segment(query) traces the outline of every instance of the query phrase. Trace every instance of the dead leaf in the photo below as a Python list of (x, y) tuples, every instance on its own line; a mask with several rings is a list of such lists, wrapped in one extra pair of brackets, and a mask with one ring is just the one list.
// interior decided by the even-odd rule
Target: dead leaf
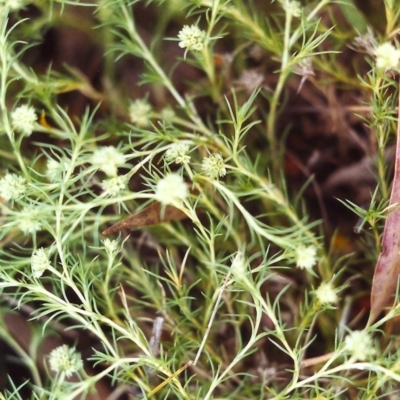
[[(382, 249), (376, 265), (372, 284), (371, 295), (371, 310), (368, 324), (372, 323), (378, 316), (384, 307), (387, 306), (396, 289), (399, 275), (400, 275), (400, 176), (400, 128), (398, 124), (395, 163), (395, 169), (389, 206), (393, 210), (386, 219), (385, 224), (382, 241)], [(400, 95), (399, 97), (399, 105), (400, 103)]]
[(186, 214), (174, 206), (168, 205), (163, 209), (161, 203), (155, 202), (137, 213), (126, 218), (113, 225), (102, 232), (105, 235), (113, 234), (125, 229), (135, 229), (159, 224), (171, 221), (176, 221), (188, 218)]
[(51, 127), (51, 125), (47, 122), (45, 113), (46, 112), (42, 111), (40, 116), (39, 123), (42, 126), (47, 129), (50, 129)]

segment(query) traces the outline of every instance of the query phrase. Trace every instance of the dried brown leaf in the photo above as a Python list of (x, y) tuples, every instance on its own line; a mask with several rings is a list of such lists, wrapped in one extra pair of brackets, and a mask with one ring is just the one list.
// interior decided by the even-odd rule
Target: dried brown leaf
[(135, 229), (159, 224), (171, 221), (178, 221), (187, 218), (187, 215), (174, 206), (168, 205), (163, 208), (160, 202), (155, 202), (137, 213), (122, 220), (113, 225), (102, 232), (105, 235), (113, 234), (125, 229)]

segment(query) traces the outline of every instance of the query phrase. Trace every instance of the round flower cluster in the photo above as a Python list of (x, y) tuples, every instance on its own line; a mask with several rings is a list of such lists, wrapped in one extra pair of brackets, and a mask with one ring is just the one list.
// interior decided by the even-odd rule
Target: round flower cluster
[(46, 166), (47, 166), (47, 176), (50, 180), (54, 182), (61, 181), (63, 177), (63, 173), (68, 170), (70, 162), (71, 161), (65, 158), (64, 158), (59, 161), (56, 160), (52, 158), (48, 158)]
[(94, 151), (90, 161), (93, 166), (103, 171), (106, 175), (111, 176), (117, 176), (117, 168), (123, 165), (125, 161), (125, 156), (114, 147), (112, 146), (105, 146), (101, 147)]
[(42, 218), (37, 210), (32, 207), (25, 207), (18, 215), (19, 224), (18, 225), (19, 229), (26, 234), (34, 234), (42, 228)]
[(395, 48), (391, 43), (387, 42), (375, 47), (374, 54), (376, 58), (376, 67), (388, 70), (396, 68), (399, 66), (400, 54), (400, 50)]
[(26, 136), (30, 136), (34, 129), (37, 118), (34, 108), (30, 106), (26, 105), (21, 105), (14, 110), (11, 114), (11, 120), (13, 128), (17, 131), (21, 133)]
[(317, 249), (313, 246), (304, 247), (306, 246), (301, 246), (296, 249), (296, 264), (298, 268), (304, 269), (311, 270), (314, 265), (315, 265), (317, 260), (316, 259)]
[(161, 112), (161, 117), (164, 123), (171, 124), (176, 116), (175, 112), (172, 108), (168, 107), (165, 107)]
[(129, 109), (129, 117), (131, 122), (141, 128), (147, 128), (150, 124), (152, 108), (148, 101), (143, 99), (137, 99), (130, 104)]
[(249, 282), (248, 273), (247, 262), (244, 256), (242, 251), (238, 251), (235, 256), (232, 262), (230, 271), (231, 270), (232, 274), (238, 284), (239, 283), (245, 285)]
[(111, 240), (107, 238), (103, 241), (104, 248), (109, 256), (111, 257), (112, 256), (117, 252), (119, 248), (119, 244), (118, 240)]
[(71, 377), (73, 373), (77, 373), (83, 368), (83, 364), (80, 353), (77, 353), (75, 348), (71, 348), (67, 345), (63, 345), (56, 348), (50, 353), (49, 360), (51, 370), (57, 373), (63, 373), (67, 378)]
[(163, 178), (159, 180), (156, 187), (155, 196), (156, 200), (165, 205), (171, 204), (172, 205), (181, 205), (183, 201), (187, 200), (189, 193), (187, 185), (179, 174), (175, 173), (169, 173)]
[(334, 287), (331, 282), (322, 282), (318, 288), (314, 292), (317, 299), (321, 304), (332, 304), (337, 302), (338, 301), (338, 297)]
[(225, 176), (226, 174), (226, 169), (224, 161), (222, 155), (218, 153), (211, 156), (204, 158), (202, 164), (202, 169), (205, 174), (211, 178), (214, 179)]
[(106, 196), (114, 197), (126, 188), (126, 181), (125, 176), (118, 176), (108, 179), (106, 179), (101, 182), (101, 186)]
[(188, 155), (187, 154), (189, 150), (189, 145), (182, 143), (174, 143), (167, 151), (165, 155), (165, 159), (168, 161), (173, 161), (177, 164), (188, 164), (190, 161), (190, 156)]
[(301, 4), (299, 1), (287, 1), (289, 2), (284, 2), (284, 8), (286, 12), (290, 15), (294, 17), (298, 17), (301, 16), (302, 9)]
[(4, 177), (0, 179), (0, 195), (4, 200), (9, 201), (17, 200), (21, 198), (24, 194), (26, 190), (26, 182), (25, 178), (16, 174), (12, 173), (7, 173)]
[(353, 331), (348, 334), (345, 339), (345, 349), (350, 352), (352, 356), (358, 360), (363, 361), (375, 355), (376, 353), (372, 339), (368, 332), (359, 330), (357, 331)]
[(40, 278), (43, 274), (51, 265), (50, 261), (46, 252), (45, 249), (41, 248), (36, 250), (35, 250), (31, 258), (31, 267), (33, 275), (36, 278)]
[(179, 43), (179, 47), (183, 48), (187, 48), (188, 50), (195, 51), (200, 51), (204, 48), (205, 31), (199, 29), (199, 27), (193, 24), (192, 26), (185, 25), (179, 33), (178, 35)]
[(24, 7), (25, 5), (25, 0), (2, 0), (0, 3), (0, 11), (1, 13), (5, 13), (7, 8), (8, 10), (14, 11), (18, 10)]

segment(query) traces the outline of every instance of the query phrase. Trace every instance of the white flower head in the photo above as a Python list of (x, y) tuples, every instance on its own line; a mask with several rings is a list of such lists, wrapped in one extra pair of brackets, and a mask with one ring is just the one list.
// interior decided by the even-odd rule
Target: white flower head
[(119, 244), (118, 240), (111, 240), (107, 238), (103, 241), (104, 248), (109, 256), (113, 256), (118, 250), (119, 248)]
[(125, 176), (118, 176), (108, 179), (106, 179), (101, 182), (101, 186), (103, 190), (105, 195), (108, 196), (113, 197), (117, 195), (123, 190), (126, 188), (126, 180)]
[(399, 67), (400, 54), (400, 50), (395, 48), (391, 43), (387, 42), (375, 47), (374, 54), (376, 58), (376, 64), (377, 68), (381, 68), (387, 70), (393, 69)]
[(1, 1), (0, 2), (0, 9), (2, 12), (4, 8), (8, 8), (9, 10), (14, 11), (18, 10), (24, 7), (25, 5), (25, 1), (23, 0), (3, 0)]
[(165, 156), (165, 158), (168, 162), (173, 161), (177, 164), (188, 164), (190, 161), (190, 156), (187, 154), (189, 150), (189, 145), (182, 143), (177, 142), (179, 143), (175, 143), (166, 151)]
[(129, 117), (131, 122), (141, 128), (144, 128), (150, 126), (152, 108), (148, 101), (144, 99), (137, 99), (130, 104), (129, 109)]
[(4, 200), (8, 201), (12, 201), (20, 199), (25, 193), (27, 187), (25, 178), (16, 174), (12, 173), (7, 173), (4, 177), (0, 179), (0, 195)]
[(19, 224), (18, 225), (19, 229), (26, 234), (34, 234), (42, 228), (42, 218), (39, 212), (35, 209), (31, 207), (25, 207), (18, 215)]
[(196, 25), (190, 25), (192, 26), (185, 25), (178, 34), (179, 43), (179, 47), (184, 48), (188, 50), (195, 51), (201, 51), (204, 46), (204, 41), (206, 34), (206, 32), (202, 30)]
[(63, 175), (68, 169), (70, 164), (70, 160), (63, 158), (59, 161), (56, 160), (52, 158), (48, 158), (46, 166), (47, 167), (46, 171), (46, 174), (49, 179), (54, 182), (60, 181), (63, 179)]
[(205, 175), (209, 176), (210, 178), (215, 179), (219, 177), (222, 177), (226, 175), (226, 169), (224, 161), (222, 155), (219, 153), (212, 155), (203, 159), (202, 163), (202, 167), (201, 167)]
[(73, 373), (77, 373), (83, 368), (83, 364), (82, 359), (80, 353), (77, 353), (75, 348), (63, 345), (56, 348), (50, 353), (49, 360), (51, 370), (57, 373), (64, 373), (67, 378), (71, 377)]
[(365, 331), (352, 331), (346, 336), (344, 345), (346, 350), (350, 352), (352, 356), (358, 360), (363, 361), (375, 355), (376, 351), (373, 341), (369, 333)]
[(42, 248), (38, 249), (36, 249), (32, 255), (31, 260), (31, 266), (32, 272), (35, 278), (40, 278), (45, 271), (50, 267), (51, 267), (51, 264), (47, 254), (46, 250)]
[(292, 16), (294, 17), (298, 17), (301, 16), (302, 11), (302, 7), (300, 2), (298, 1), (287, 1), (285, 2), (284, 3), (284, 8), (286, 12), (287, 13)]
[(34, 129), (37, 118), (34, 108), (25, 104), (16, 108), (11, 114), (11, 120), (13, 128), (17, 131), (21, 133), (26, 136), (30, 136)]
[(246, 283), (248, 280), (248, 276), (247, 262), (242, 251), (238, 251), (235, 257), (232, 262), (231, 267), (231, 272), (233, 276), (238, 283)]
[(170, 14), (167, 15), (172, 15), (172, 13), (176, 14), (182, 11), (186, 5), (186, 0), (170, 0), (165, 3), (167, 3), (166, 6), (168, 7)]
[(298, 268), (309, 270), (311, 270), (314, 265), (316, 264), (317, 260), (316, 258), (317, 250), (314, 246), (309, 246), (307, 247), (303, 246), (299, 246), (295, 251), (296, 264)]
[(170, 107), (164, 107), (161, 112), (161, 116), (162, 120), (166, 123), (172, 123), (176, 115), (175, 111)]
[(105, 146), (99, 148), (95, 150), (91, 158), (91, 164), (97, 168), (103, 171), (106, 175), (111, 176), (116, 176), (118, 167), (122, 166), (125, 161), (125, 156), (118, 150), (113, 146)]
[(187, 185), (179, 174), (175, 173), (169, 173), (163, 178), (159, 180), (156, 187), (155, 196), (156, 200), (165, 205), (171, 204), (172, 205), (181, 205), (188, 197), (189, 193)]
[(332, 283), (330, 282), (322, 282), (318, 288), (316, 289), (314, 293), (318, 301), (322, 304), (332, 304), (337, 302), (338, 298), (337, 293)]

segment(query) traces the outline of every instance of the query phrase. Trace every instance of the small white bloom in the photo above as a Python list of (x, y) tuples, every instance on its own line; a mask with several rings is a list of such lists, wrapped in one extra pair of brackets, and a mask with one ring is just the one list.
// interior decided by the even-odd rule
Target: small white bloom
[(26, 234), (33, 234), (40, 230), (42, 226), (41, 222), (42, 218), (37, 210), (31, 207), (25, 207), (18, 215), (18, 220), (20, 221), (18, 225), (19, 229)]
[(161, 112), (161, 116), (163, 121), (166, 123), (172, 123), (176, 115), (174, 110), (173, 109), (169, 107), (165, 107)]
[(238, 283), (244, 283), (248, 281), (248, 277), (247, 276), (248, 272), (247, 267), (247, 263), (242, 252), (243, 251), (238, 251), (235, 257), (232, 262), (231, 267), (231, 272), (233, 276)]
[(61, 181), (63, 177), (63, 174), (67, 171), (69, 167), (70, 161), (64, 158), (59, 161), (58, 161), (54, 159), (50, 158), (47, 161), (47, 169), (46, 174), (49, 179), (54, 182)]
[(91, 158), (91, 164), (97, 168), (103, 171), (106, 175), (111, 176), (117, 176), (117, 168), (123, 165), (125, 161), (125, 156), (118, 150), (112, 146), (105, 146), (99, 148), (95, 150)]
[(176, 173), (170, 173), (163, 178), (158, 181), (156, 188), (155, 194), (155, 198), (164, 205), (172, 204), (173, 205), (180, 204), (187, 199), (189, 193), (187, 185), (184, 181), (182, 177)]
[(215, 179), (219, 177), (222, 177), (226, 175), (226, 169), (224, 161), (222, 155), (218, 153), (211, 156), (204, 158), (202, 162), (202, 169), (205, 174), (213, 179)]
[(23, 177), (13, 173), (7, 173), (4, 177), (0, 179), (0, 195), (3, 199), (7, 201), (20, 199), (25, 193), (26, 189), (26, 181)]
[(131, 122), (142, 128), (148, 127), (150, 124), (152, 108), (148, 101), (143, 99), (137, 99), (130, 104), (129, 109), (129, 117)]
[(204, 46), (204, 41), (206, 33), (205, 31), (199, 29), (199, 27), (193, 24), (192, 26), (185, 25), (178, 34), (179, 43), (179, 47), (194, 51), (201, 51)]
[(43, 248), (42, 248), (35, 250), (31, 258), (31, 264), (32, 272), (35, 278), (40, 278), (42, 275), (51, 265), (50, 261), (46, 252)]
[(392, 69), (398, 67), (399, 62), (400, 58), (400, 50), (395, 48), (391, 43), (387, 42), (382, 44), (375, 48), (374, 53), (376, 60), (376, 66), (379, 68), (383, 68), (387, 70)]
[(352, 331), (346, 336), (345, 341), (345, 349), (350, 352), (352, 356), (358, 360), (363, 361), (375, 355), (377, 350), (374, 348), (374, 344), (369, 334), (365, 331)]
[(167, 5), (170, 14), (167, 15), (175, 15), (176, 13), (180, 13), (184, 8), (186, 5), (186, 0), (170, 0), (166, 2), (166, 7)]
[(111, 240), (107, 238), (103, 241), (104, 248), (109, 256), (113, 256), (118, 250), (119, 249), (119, 245), (118, 240)]
[(335, 303), (338, 301), (338, 297), (334, 287), (331, 282), (322, 282), (318, 288), (314, 292), (316, 297), (321, 304), (330, 304)]
[(15, 11), (24, 7), (25, 5), (25, 1), (21, 0), (2, 0), (1, 2), (0, 0), (0, 5), (1, 9), (6, 8), (10, 9), (11, 11)]
[(59, 180), (62, 170), (61, 163), (55, 159), (49, 158), (46, 164), (47, 168), (46, 175), (53, 181)]
[(175, 143), (166, 151), (165, 155), (165, 159), (168, 161), (173, 161), (177, 164), (188, 164), (190, 161), (190, 156), (188, 155), (187, 154), (189, 150), (189, 145), (182, 143)]
[(67, 345), (63, 345), (56, 348), (50, 353), (49, 360), (51, 370), (57, 373), (64, 373), (67, 378), (71, 377), (73, 373), (77, 373), (83, 368), (83, 364), (80, 353), (77, 353), (75, 348), (71, 348)]
[(298, 17), (301, 16), (302, 9), (301, 4), (299, 1), (286, 1), (288, 2), (284, 2), (284, 8), (286, 12), (290, 15), (294, 17)]
[(310, 270), (315, 264), (317, 260), (316, 259), (316, 255), (317, 251), (315, 247), (313, 246), (304, 247), (306, 246), (301, 246), (296, 249), (296, 264), (298, 268)]
[(126, 180), (124, 176), (118, 176), (108, 179), (106, 179), (101, 182), (101, 186), (106, 196), (114, 197), (115, 196), (119, 193), (126, 188)]
[(32, 134), (37, 118), (34, 108), (31, 106), (25, 105), (21, 105), (14, 110), (11, 114), (11, 120), (13, 128), (17, 131), (20, 132), (26, 136), (30, 136)]

